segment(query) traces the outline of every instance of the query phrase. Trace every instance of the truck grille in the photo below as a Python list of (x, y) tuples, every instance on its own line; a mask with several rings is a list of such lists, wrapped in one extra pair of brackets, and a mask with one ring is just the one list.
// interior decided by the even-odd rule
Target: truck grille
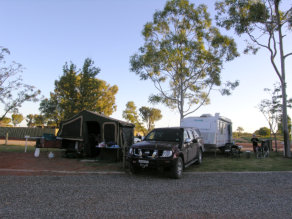
[(163, 152), (163, 150), (159, 150), (147, 149), (134, 149), (134, 155), (137, 156), (144, 158), (153, 158), (158, 156), (158, 157), (162, 156)]

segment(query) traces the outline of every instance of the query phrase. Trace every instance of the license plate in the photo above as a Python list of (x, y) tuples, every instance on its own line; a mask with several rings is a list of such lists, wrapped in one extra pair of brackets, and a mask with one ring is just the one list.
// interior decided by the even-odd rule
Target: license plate
[(149, 161), (147, 160), (139, 160), (138, 162), (141, 164), (149, 164)]

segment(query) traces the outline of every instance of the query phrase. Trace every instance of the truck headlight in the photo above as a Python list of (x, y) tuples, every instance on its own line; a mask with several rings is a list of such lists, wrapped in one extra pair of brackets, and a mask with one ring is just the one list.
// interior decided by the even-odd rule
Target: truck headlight
[(164, 150), (161, 157), (171, 157), (173, 153), (172, 152), (171, 150)]
[(158, 150), (154, 150), (153, 155), (152, 153), (152, 158), (156, 158), (158, 154)]

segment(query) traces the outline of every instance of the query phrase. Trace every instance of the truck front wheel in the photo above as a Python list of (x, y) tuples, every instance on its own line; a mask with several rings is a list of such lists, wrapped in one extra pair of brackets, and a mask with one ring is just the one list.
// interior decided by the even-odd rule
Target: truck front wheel
[(173, 178), (178, 179), (182, 177), (183, 167), (183, 162), (181, 157), (178, 157), (178, 158), (175, 164), (172, 168), (171, 170), (171, 174)]
[(129, 165), (130, 172), (133, 174), (137, 174), (139, 171), (139, 167), (135, 166), (130, 162)]

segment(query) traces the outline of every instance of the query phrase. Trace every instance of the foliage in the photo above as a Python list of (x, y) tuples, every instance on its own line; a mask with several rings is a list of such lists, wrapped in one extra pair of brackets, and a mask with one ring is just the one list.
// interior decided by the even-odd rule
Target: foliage
[[(221, 35), (218, 29), (212, 26), (210, 18), (205, 5), (200, 5), (196, 8), (186, 0), (171, 0), (166, 3), (164, 10), (155, 12), (153, 17), (153, 21), (146, 23), (142, 32), (145, 41), (144, 46), (139, 49), (139, 52), (133, 55), (130, 60), (131, 70), (140, 76), (140, 80), (151, 80), (159, 93), (155, 95), (150, 96), (149, 101), (153, 103), (161, 102), (173, 109), (178, 109), (181, 119), (186, 116), (195, 111), (201, 106), (209, 103), (209, 92), (216, 86), (221, 86), (221, 81), (220, 74), (224, 61), (229, 61), (233, 59), (238, 55), (234, 41), (229, 37)], [(232, 83), (227, 81), (226, 88), (221, 90), (223, 94), (229, 94), (229, 88), (235, 88), (239, 82)], [(199, 106), (195, 109), (191, 108), (195, 105)]]
[(9, 123), (11, 122), (11, 118), (5, 117), (3, 118), (1, 118), (0, 121), (0, 126), (4, 127), (11, 126)]
[(233, 137), (235, 137), (239, 138), (244, 130), (243, 128), (239, 126), (238, 128), (237, 126), (236, 132), (233, 132)]
[(33, 114), (28, 114), (26, 117), (27, 127), (34, 127), (35, 126), (33, 122), (34, 116)]
[(216, 19), (218, 25), (227, 29), (227, 30), (234, 29), (239, 36), (246, 34), (250, 39), (244, 52), (245, 53), (251, 52), (255, 55), (260, 48), (266, 49), (269, 53), (268, 57), (281, 84), (282, 98), (283, 106), (282, 104), (283, 127), (284, 134), (285, 156), (291, 157), (290, 146), (288, 132), (287, 108), (286, 81), (286, 69), (285, 64), (287, 57), (291, 56), (292, 52), (284, 53), (285, 36), (291, 28), (292, 14), (292, 9), (291, 7), (285, 10), (280, 10), (280, 6), (281, 0), (224, 0), (216, 2), (216, 8), (217, 12)]
[(22, 72), (23, 68), (21, 64), (14, 62), (8, 65), (5, 60), (5, 55), (11, 54), (7, 48), (0, 47), (0, 104), (4, 106), (3, 109), (4, 112), (3, 115), (0, 115), (0, 120), (4, 118), (9, 112), (17, 113), (19, 108), (21, 107), (24, 102), (30, 101), (34, 101), (34, 102), (38, 101), (38, 97), (40, 93), (40, 90), (36, 90), (34, 86), (29, 85), (22, 82), (22, 78), (18, 75)]
[[(258, 108), (262, 114), (263, 114), (269, 125), (270, 129), (274, 136), (275, 146), (277, 152), (277, 131), (283, 133), (282, 131), (283, 127), (281, 122), (281, 126), (278, 125), (282, 119), (282, 111), (283, 107), (282, 103), (281, 86), (279, 83), (278, 84), (274, 84), (274, 89), (272, 92), (271, 89), (266, 88), (265, 91), (269, 93), (270, 97), (270, 99), (266, 99), (262, 100), (260, 104), (259, 103)], [(287, 101), (288, 105), (286, 106), (290, 108), (292, 107), (292, 99), (288, 100)], [(288, 127), (289, 129), (289, 124)]]
[(147, 132), (145, 128), (141, 122), (139, 121), (139, 117), (137, 111), (137, 109), (133, 101), (129, 101), (126, 105), (126, 109), (123, 112), (123, 118), (135, 125), (135, 128), (137, 132), (142, 132), (144, 135), (145, 136)]
[(269, 137), (270, 135), (271, 130), (269, 128), (265, 127), (261, 127), (259, 130), (255, 131), (255, 134), (261, 136), (265, 136)]
[(241, 133), (245, 130), (243, 128), (239, 126), (236, 130), (237, 130), (237, 132)]
[(24, 119), (23, 115), (21, 114), (12, 114), (12, 122), (14, 126), (15, 126), (21, 123)]
[(154, 123), (162, 118), (161, 111), (161, 110), (153, 108), (151, 108), (143, 106), (144, 107), (139, 108), (139, 111), (143, 122), (146, 123), (147, 130), (148, 132), (152, 130), (154, 127)]
[(35, 126), (39, 126), (44, 127), (44, 126), (46, 122), (46, 118), (42, 115), (35, 114), (34, 117), (34, 122)]
[(28, 128), (29, 127), (35, 127), (39, 126), (44, 127), (44, 125), (45, 125), (47, 121), (45, 117), (46, 116), (35, 114), (30, 114), (26, 116), (26, 120)]
[(94, 66), (94, 63), (91, 59), (87, 58), (84, 62), (82, 69), (77, 70), (77, 67), (72, 63), (68, 66), (67, 62), (63, 67), (63, 74), (60, 79), (55, 81), (55, 86), (54, 93), (51, 93), (51, 97), (42, 101), (40, 107), (41, 113), (48, 119), (57, 123), (63, 119), (67, 119), (79, 112), (83, 110), (89, 110), (101, 113), (109, 116), (116, 110), (115, 95), (118, 91), (117, 85), (111, 86), (104, 81), (96, 78), (97, 75), (100, 71), (100, 69)]
[[(155, 127), (154, 123), (162, 118), (161, 112), (159, 109), (143, 106), (139, 109), (139, 113), (138, 115), (137, 108), (134, 102), (130, 101), (126, 104), (126, 108), (123, 112), (123, 118), (130, 122), (134, 124), (137, 132), (142, 132), (144, 136)], [(148, 128), (145, 128), (145, 124), (146, 126)], [(140, 117), (142, 118), (140, 120), (139, 116)]]
[(59, 106), (55, 95), (51, 91), (50, 95), (50, 99), (46, 98), (41, 101), (39, 109), (40, 111), (47, 121), (47, 125), (57, 127), (62, 118), (61, 115), (61, 109)]

